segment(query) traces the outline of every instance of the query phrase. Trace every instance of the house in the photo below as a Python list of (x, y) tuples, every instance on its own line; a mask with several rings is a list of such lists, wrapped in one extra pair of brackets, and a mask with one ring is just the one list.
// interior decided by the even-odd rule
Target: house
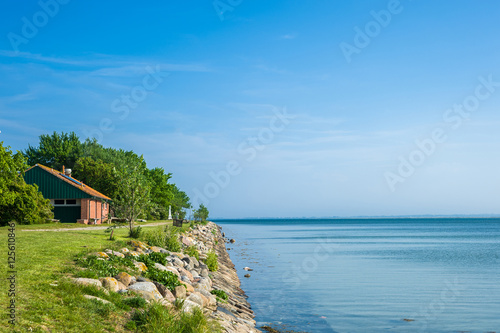
[(25, 171), (24, 178), (27, 184), (38, 184), (39, 190), (46, 199), (50, 199), (51, 204), (54, 206), (54, 218), (64, 222), (76, 222), (86, 224), (101, 224), (107, 220), (109, 211), (109, 204), (112, 199), (77, 180), (71, 177), (71, 169), (65, 169), (61, 172), (37, 163), (36, 165)]

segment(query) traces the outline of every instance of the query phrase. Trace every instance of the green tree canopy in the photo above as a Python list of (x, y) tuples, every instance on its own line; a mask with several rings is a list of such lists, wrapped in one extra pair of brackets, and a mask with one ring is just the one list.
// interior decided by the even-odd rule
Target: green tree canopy
[(43, 223), (48, 219), (53, 218), (52, 207), (49, 200), (44, 199), (42, 195), (38, 190), (39, 187), (26, 184), (22, 176), (27, 168), (26, 160), (20, 152), (13, 154), (9, 147), (4, 147), (2, 142), (0, 142), (0, 225), (4, 225), (11, 221), (15, 221), (21, 224)]
[(199, 208), (198, 209), (194, 211), (194, 217), (196, 220), (205, 221), (208, 219), (209, 213), (209, 212), (206, 206), (203, 205), (205, 204), (200, 204)]
[(62, 170), (63, 165), (67, 168), (71, 168), (73, 169), (76, 162), (81, 155), (83, 147), (77, 135), (73, 132), (69, 133), (60, 133), (55, 132), (51, 135), (41, 135), (39, 138), (40, 141), (38, 147), (32, 147), (30, 144), (24, 154), (27, 159), (28, 164), (32, 166), (38, 163), (52, 168), (56, 170)]

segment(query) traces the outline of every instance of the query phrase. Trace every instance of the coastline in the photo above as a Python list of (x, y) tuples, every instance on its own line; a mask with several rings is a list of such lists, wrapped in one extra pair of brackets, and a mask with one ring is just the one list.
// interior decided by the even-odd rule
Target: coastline
[[(218, 319), (224, 328), (226, 332), (235, 332), (239, 333), (250, 332), (263, 332), (255, 328), (256, 324), (254, 314), (250, 304), (247, 300), (247, 296), (241, 288), (241, 282), (237, 274), (236, 269), (225, 246), (226, 240), (222, 235), (222, 227), (213, 222), (208, 222), (207, 226), (208, 232), (199, 232), (195, 235), (203, 239), (199, 240), (209, 248), (213, 248), (218, 256), (219, 269), (215, 272), (212, 272), (213, 279), (212, 280), (214, 288), (224, 290), (228, 296), (227, 303), (219, 303), (216, 311), (211, 314), (212, 317)], [(211, 232), (215, 229), (215, 235)]]

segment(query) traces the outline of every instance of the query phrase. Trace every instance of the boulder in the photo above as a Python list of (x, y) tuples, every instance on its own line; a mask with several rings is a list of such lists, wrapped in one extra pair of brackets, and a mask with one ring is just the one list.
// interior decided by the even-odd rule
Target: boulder
[(191, 260), (194, 267), (199, 267), (200, 264), (198, 260), (194, 257), (190, 257)]
[(195, 302), (196, 303), (201, 307), (205, 306), (204, 305), (204, 301), (201, 294), (194, 292), (189, 295), (186, 300), (189, 301)]
[(182, 299), (186, 298), (186, 289), (185, 287), (181, 285), (182, 286), (176, 286), (173, 292), (173, 294), (175, 297), (176, 298), (180, 298)]
[(140, 262), (134, 262), (134, 266), (141, 272), (146, 271), (148, 269), (146, 265), (144, 263)]
[(193, 312), (195, 308), (197, 308), (201, 309), (201, 307), (199, 304), (189, 300), (185, 300), (183, 304), (182, 311), (187, 313), (191, 313)]
[(167, 267), (166, 267), (163, 265), (159, 263), (155, 263), (155, 268), (161, 271), (168, 271)]
[(163, 299), (163, 297), (158, 290), (154, 283), (150, 282), (138, 282), (126, 288), (130, 291), (132, 291), (137, 293), (142, 297), (147, 300), (153, 301), (154, 300), (159, 300)]
[(117, 280), (118, 286), (118, 291), (122, 290), (126, 290), (127, 289), (127, 285), (126, 287), (122, 282), (118, 281)]
[(179, 279), (179, 282), (186, 287), (187, 294), (188, 293), (194, 292), (194, 287), (190, 284), (183, 281)]
[(118, 281), (114, 278), (110, 277), (106, 277), (100, 279), (101, 282), (103, 287), (110, 291), (114, 292), (118, 292), (118, 290), (120, 290), (118, 283)]
[(83, 296), (87, 299), (94, 300), (96, 300), (105, 304), (110, 304), (112, 303), (108, 301), (101, 298), (89, 295), (85, 295)]
[(176, 268), (172, 267), (166, 267), (167, 271), (169, 271), (175, 274), (179, 277), (180, 277), (180, 273), (178, 272)]
[(248, 267), (244, 267), (243, 269), (246, 271), (252, 271), (254, 270)]
[(130, 251), (129, 254), (130, 255), (136, 257), (138, 257), (140, 254), (138, 252), (134, 251)]
[(105, 253), (109, 254), (107, 255), (112, 255), (117, 256), (123, 258), (126, 256), (124, 254), (117, 251), (115, 251), (108, 249), (109, 250), (105, 250)]
[(95, 286), (99, 288), (102, 288), (102, 284), (101, 281), (95, 279), (85, 278), (74, 278), (73, 280), (75, 284), (87, 286), (91, 285)]
[(204, 306), (211, 308), (216, 307), (217, 301), (216, 296), (205, 290), (196, 288), (195, 291), (195, 292), (199, 293), (204, 296), (207, 300), (208, 304)]
[(244, 277), (249, 278), (252, 276), (249, 274), (245, 274)]
[(181, 276), (184, 275), (188, 277), (192, 282), (193, 278), (193, 275), (187, 270), (181, 267), (176, 268)]
[(150, 248), (152, 252), (160, 253), (161, 252), (161, 248), (156, 246), (153, 246)]
[(100, 258), (104, 258), (105, 259), (109, 258), (108, 254), (107, 254), (104, 252), (97, 252), (95, 255)]
[(129, 249), (124, 247), (125, 248), (120, 249), (120, 252), (124, 254), (126, 254), (130, 252), (130, 250)]
[(230, 242), (232, 244), (234, 244), (236, 241), (233, 239), (231, 239)]
[(202, 269), (200, 275), (202, 277), (208, 278), (209, 277), (209, 273), (208, 269)]

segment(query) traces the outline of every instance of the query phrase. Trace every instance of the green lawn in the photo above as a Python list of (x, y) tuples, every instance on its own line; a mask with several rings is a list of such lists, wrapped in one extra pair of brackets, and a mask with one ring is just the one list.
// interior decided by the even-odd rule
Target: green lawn
[[(75, 286), (71, 283), (65, 282), (65, 278), (75, 271), (73, 260), (75, 255), (84, 251), (103, 250), (107, 248), (115, 248), (129, 240), (127, 228), (115, 229), (116, 241), (108, 241), (109, 234), (105, 234), (103, 230), (92, 230), (93, 226), (87, 226), (88, 230), (54, 231), (27, 231), (27, 229), (48, 229), (81, 227), (83, 225), (52, 223), (43, 225), (29, 226), (16, 226), (16, 269), (17, 273), (16, 288), (16, 318), (17, 322), (14, 332), (45, 332), (50, 330), (54, 332), (93, 332), (112, 331), (121, 332), (128, 309), (114, 308), (110, 309), (85, 299), (83, 295), (87, 293), (96, 293), (96, 291)], [(0, 227), (0, 240), (2, 257), (1, 268), (2, 273), (0, 288), (0, 305), (2, 309), (0, 313), (0, 331), (12, 332), (12, 328), (8, 323), (8, 318), (5, 310), (9, 300), (7, 296), (8, 287), (6, 283), (8, 227)], [(50, 286), (56, 282), (58, 286)], [(112, 300), (113, 295), (108, 299)]]

